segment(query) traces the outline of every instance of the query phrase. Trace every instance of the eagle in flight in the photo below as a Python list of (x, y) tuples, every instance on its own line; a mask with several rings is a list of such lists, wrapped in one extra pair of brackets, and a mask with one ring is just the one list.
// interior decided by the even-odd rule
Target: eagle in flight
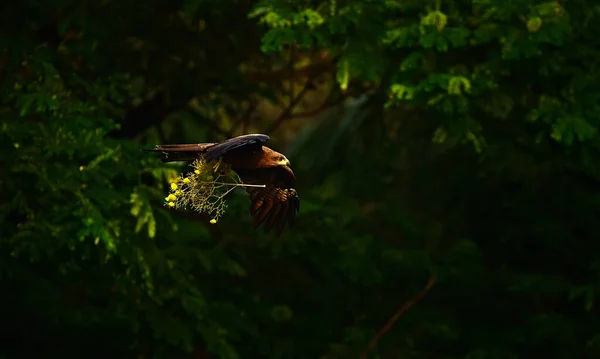
[(295, 175), (291, 169), (289, 160), (282, 154), (263, 145), (271, 138), (263, 134), (249, 134), (232, 138), (220, 143), (180, 144), (157, 145), (152, 151), (162, 152), (161, 162), (190, 161), (202, 158), (208, 162), (221, 161), (229, 165), (244, 184), (265, 185), (265, 187), (244, 187), (250, 198), (251, 204), (249, 212), (254, 217), (253, 222), (254, 229), (266, 222), (265, 228), (268, 233), (275, 226), (277, 235), (281, 233), (287, 221), (290, 228), (294, 227), (296, 214), (299, 210), (300, 201), (295, 188)]

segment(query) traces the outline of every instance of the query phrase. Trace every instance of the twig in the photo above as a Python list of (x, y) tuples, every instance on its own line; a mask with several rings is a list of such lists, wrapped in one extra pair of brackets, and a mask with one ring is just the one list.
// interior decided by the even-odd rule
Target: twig
[(424, 288), (413, 298), (405, 303), (402, 307), (397, 310), (391, 318), (386, 324), (369, 343), (362, 353), (360, 359), (367, 359), (369, 351), (373, 349), (382, 335), (389, 331), (402, 314), (412, 307), (415, 304), (420, 301), (431, 288), (434, 284), (436, 280), (435, 277), (431, 276), (428, 281)]
[(233, 186), (224, 193), (217, 198), (221, 199), (226, 196), (236, 188), (241, 187), (249, 187), (266, 188), (266, 185), (256, 185), (239, 183), (235, 183), (217, 182), (211, 182), (209, 183), (216, 184), (224, 185)]
[(239, 183), (235, 183), (217, 182), (211, 181), (209, 182), (215, 184), (228, 185), (238, 187), (251, 187), (266, 188), (266, 185), (258, 185)]

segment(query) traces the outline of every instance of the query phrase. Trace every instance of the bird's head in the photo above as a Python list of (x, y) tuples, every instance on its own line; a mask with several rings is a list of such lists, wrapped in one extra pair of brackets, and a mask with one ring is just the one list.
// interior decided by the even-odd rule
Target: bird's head
[(285, 155), (282, 154), (267, 147), (263, 147), (263, 154), (262, 154), (264, 166), (269, 167), (286, 166), (290, 167), (290, 162)]
[(290, 162), (284, 155), (280, 154), (276, 154), (275, 163), (276, 161), (277, 165), (290, 167)]

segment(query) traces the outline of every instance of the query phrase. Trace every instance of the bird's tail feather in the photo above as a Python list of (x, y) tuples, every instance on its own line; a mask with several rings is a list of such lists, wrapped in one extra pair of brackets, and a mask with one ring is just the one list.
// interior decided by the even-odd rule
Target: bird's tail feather
[(176, 144), (158, 145), (153, 149), (144, 149), (141, 151), (150, 152), (161, 152), (162, 154), (161, 161), (164, 162), (187, 161), (192, 161), (200, 157), (206, 150), (208, 148), (216, 144), (217, 143), (203, 143), (199, 144)]

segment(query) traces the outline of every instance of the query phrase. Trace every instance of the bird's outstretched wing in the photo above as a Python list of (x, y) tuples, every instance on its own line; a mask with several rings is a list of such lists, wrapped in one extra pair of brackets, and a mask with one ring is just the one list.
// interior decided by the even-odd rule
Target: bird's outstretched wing
[(266, 142), (271, 138), (267, 135), (261, 134), (249, 134), (232, 138), (213, 146), (209, 147), (203, 157), (209, 162), (217, 160), (226, 153), (230, 153), (237, 150), (249, 151), (262, 149), (262, 144)]
[(141, 151), (150, 152), (162, 152), (161, 162), (187, 161), (192, 161), (198, 158), (209, 148), (218, 144), (214, 143), (201, 143), (199, 144), (174, 144), (158, 145), (153, 149), (146, 150), (144, 149)]
[(161, 159), (162, 162), (183, 161), (192, 161), (202, 156), (209, 162), (217, 160), (226, 153), (230, 153), (239, 150), (250, 151), (262, 149), (262, 144), (270, 140), (269, 136), (262, 134), (250, 134), (236, 137), (227, 140), (221, 143), (178, 144), (157, 145), (154, 149), (146, 150), (141, 150), (151, 152), (162, 152), (163, 155)]
[(265, 230), (268, 232), (275, 227), (277, 236), (280, 235), (287, 222), (291, 229), (295, 223), (296, 214), (299, 210), (300, 200), (295, 189), (295, 177), (293, 172), (289, 167), (283, 166), (255, 169), (251, 170), (238, 170), (236, 171), (244, 184), (263, 185), (267, 187), (244, 187), (249, 195), (251, 203), (249, 214), (254, 217), (253, 223), (254, 229), (265, 223)]

